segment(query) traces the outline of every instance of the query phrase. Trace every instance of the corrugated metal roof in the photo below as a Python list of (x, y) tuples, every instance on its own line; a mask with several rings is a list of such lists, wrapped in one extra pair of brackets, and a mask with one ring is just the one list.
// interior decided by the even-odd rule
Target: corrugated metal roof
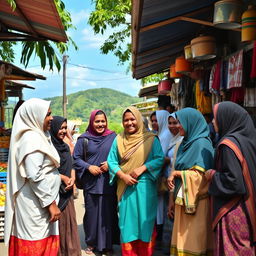
[[(212, 34), (217, 34), (218, 40), (223, 40), (221, 33), (226, 33), (225, 31), (212, 27), (211, 26), (213, 20), (214, 4), (217, 0), (181, 0), (177, 1), (165, 0), (133, 0), (132, 21), (132, 64), (133, 76), (137, 79), (169, 69), (170, 64), (174, 62), (175, 58), (182, 54), (183, 54), (184, 48), (194, 38), (205, 32)], [(189, 19), (195, 19), (205, 22), (205, 24), (194, 23), (186, 21)]]
[(27, 38), (17, 33), (10, 33), (9, 29), (24, 33), (29, 35), (27, 39), (41, 40), (49, 39), (54, 41), (61, 42), (67, 42), (67, 37), (65, 32), (60, 18), (53, 0), (15, 0), (17, 6), (14, 12), (6, 0), (0, 0), (0, 40), (16, 40), (25, 40)]
[(38, 74), (29, 72), (18, 67), (10, 63), (0, 60), (0, 67), (4, 66), (5, 77), (4, 75), (5, 81), (6, 79), (15, 80), (34, 80), (39, 79), (46, 80), (46, 77), (43, 76)]

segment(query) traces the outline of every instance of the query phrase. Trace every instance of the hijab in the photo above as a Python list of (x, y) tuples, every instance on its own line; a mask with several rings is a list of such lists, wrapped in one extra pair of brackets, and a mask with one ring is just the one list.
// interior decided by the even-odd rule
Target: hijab
[(66, 175), (66, 176), (70, 177), (71, 173), (72, 165), (72, 159), (69, 147), (65, 142), (57, 137), (57, 135), (63, 123), (68, 121), (64, 117), (58, 116), (54, 116), (52, 121), (51, 123), (51, 127), (50, 131), (51, 137), (52, 142), (58, 153), (60, 157), (60, 165), (58, 169), (60, 174)]
[(40, 99), (32, 98), (23, 103), (17, 111), (14, 120), (11, 137), (8, 161), (7, 183), (6, 202), (6, 213), (5, 242), (7, 245), (11, 232), (15, 203), (15, 195), (25, 183), (27, 177), (26, 174), (24, 162), (26, 156), (34, 152), (40, 152), (48, 156), (52, 164), (43, 170), (47, 173), (58, 167), (60, 159), (58, 154), (51, 142), (49, 133), (43, 131), (44, 120), (47, 114), (51, 102)]
[(170, 131), (168, 127), (168, 119), (170, 114), (168, 111), (164, 110), (157, 110), (156, 113), (156, 117), (158, 125), (158, 135), (162, 148), (164, 154), (165, 156), (169, 147), (170, 141), (173, 136)]
[[(139, 111), (136, 107), (130, 106), (123, 112), (123, 119), (126, 112), (131, 112), (134, 116), (137, 122), (138, 130), (133, 134), (129, 134), (124, 131), (117, 136), (117, 142), (118, 152), (120, 156), (121, 160), (120, 166), (123, 172), (128, 174), (145, 163), (151, 150), (155, 135), (151, 132), (147, 131), (143, 123), (142, 116)], [(120, 200), (126, 188), (126, 185), (122, 179), (118, 179), (117, 184), (117, 190), (118, 200)]]
[(203, 171), (212, 168), (213, 160), (213, 153), (214, 153), (211, 141), (209, 137), (209, 129), (207, 124), (202, 114), (198, 110), (191, 108), (185, 108), (176, 112), (177, 119), (178, 119), (185, 132), (185, 135), (180, 145), (178, 150), (177, 155), (175, 166), (175, 170), (185, 170), (193, 168), (191, 167), (196, 167)]
[[(217, 153), (223, 140), (226, 139), (231, 140), (240, 150), (248, 166), (249, 172), (250, 180), (244, 179), (248, 189), (249, 184), (252, 184), (253, 195), (248, 195), (250, 198), (250, 204), (253, 205), (248, 212), (250, 219), (255, 219), (256, 191), (256, 131), (252, 120), (248, 112), (243, 108), (237, 104), (232, 102), (222, 102), (214, 106), (214, 118), (217, 123), (219, 130), (220, 141), (217, 147)], [(254, 236), (254, 243), (256, 236), (256, 226), (252, 227)]]
[[(72, 158), (71, 153), (69, 147), (63, 140), (58, 138), (57, 135), (61, 127), (64, 122), (67, 122), (67, 119), (63, 117), (59, 116), (54, 116), (51, 125), (50, 133), (52, 142), (57, 151), (60, 157), (60, 165), (58, 169), (59, 173), (66, 176), (71, 177), (72, 163)], [(58, 206), (62, 212), (63, 211), (67, 205), (73, 193), (73, 189), (66, 191), (65, 189), (66, 185), (62, 180), (62, 183), (60, 189), (60, 199), (58, 205)]]
[(104, 114), (106, 121), (107, 124), (107, 118), (105, 112), (99, 109), (97, 109), (91, 112), (89, 124), (86, 131), (91, 135), (94, 136), (106, 136), (114, 132), (114, 131), (109, 130), (106, 125), (106, 128), (103, 133), (99, 135), (95, 130), (93, 124), (94, 121), (97, 113), (100, 112), (102, 112)]

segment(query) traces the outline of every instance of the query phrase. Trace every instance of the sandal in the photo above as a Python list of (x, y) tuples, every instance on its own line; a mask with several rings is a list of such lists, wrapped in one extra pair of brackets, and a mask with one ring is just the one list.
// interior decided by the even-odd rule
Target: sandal
[(89, 246), (83, 251), (85, 251), (85, 255), (88, 256), (96, 256), (94, 253), (94, 247), (90, 246)]

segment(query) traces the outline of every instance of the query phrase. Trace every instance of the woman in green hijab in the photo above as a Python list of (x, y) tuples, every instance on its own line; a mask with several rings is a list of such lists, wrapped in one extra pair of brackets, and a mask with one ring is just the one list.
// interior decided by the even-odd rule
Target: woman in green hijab
[(190, 108), (185, 108), (175, 113), (179, 122), (178, 126), (180, 134), (184, 138), (178, 150), (175, 165), (175, 169), (168, 179), (169, 188), (174, 191), (175, 212), (174, 217), (174, 226), (172, 235), (171, 250), (171, 255), (208, 255), (212, 249), (210, 244), (211, 240), (211, 234), (209, 214), (208, 183), (204, 175), (205, 171), (213, 167), (213, 156), (214, 152), (211, 141), (209, 137), (209, 128), (202, 114), (197, 110)]

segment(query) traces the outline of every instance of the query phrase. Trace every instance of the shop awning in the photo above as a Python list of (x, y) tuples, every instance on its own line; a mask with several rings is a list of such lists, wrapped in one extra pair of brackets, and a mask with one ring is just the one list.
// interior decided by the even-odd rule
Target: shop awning
[(38, 74), (29, 72), (18, 67), (10, 63), (0, 60), (0, 78), (6, 80), (35, 80), (37, 79), (46, 80), (46, 77), (43, 76)]
[[(212, 23), (213, 19), (214, 6), (215, 0), (181, 0), (177, 1), (163, 0), (133, 0), (132, 21), (132, 69), (134, 78), (139, 79), (155, 73), (162, 72), (169, 69), (170, 64), (174, 62), (175, 58), (181, 55), (185, 46), (194, 38), (205, 32), (224, 33), (226, 31), (214, 28)], [(223, 40), (223, 36), (218, 35), (219, 40)]]
[(18, 97), (22, 98), (22, 91), (24, 88), (29, 89), (35, 89), (35, 88), (26, 84), (20, 83), (18, 83), (13, 81), (7, 80), (9, 81), (5, 81), (5, 88), (6, 96), (9, 97)]
[(30, 40), (36, 41), (43, 40), (47, 40), (47, 39), (58, 42), (67, 42), (67, 37), (65, 31), (53, 0), (16, 0), (16, 9), (13, 11), (9, 4), (7, 0), (0, 0), (0, 41), (16, 41), (23, 40), (21, 41)]
[(153, 98), (158, 96), (158, 85), (149, 85), (151, 86), (146, 86), (141, 88), (138, 94), (139, 97), (142, 97)]

